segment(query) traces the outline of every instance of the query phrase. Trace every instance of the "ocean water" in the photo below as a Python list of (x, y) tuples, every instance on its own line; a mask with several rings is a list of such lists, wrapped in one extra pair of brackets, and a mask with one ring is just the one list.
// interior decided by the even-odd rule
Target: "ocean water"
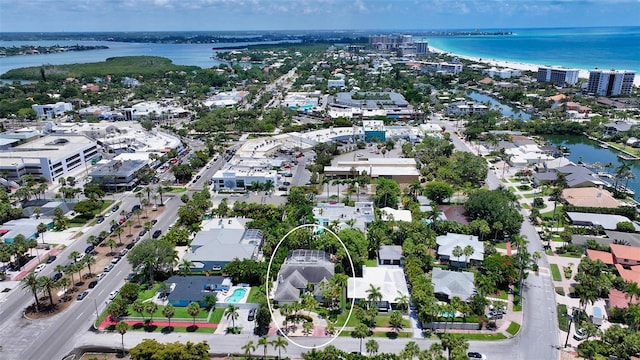
[(429, 45), (441, 50), (457, 54), (485, 59), (491, 59), (545, 65), (555, 65), (588, 70), (593, 68), (610, 69), (635, 70), (640, 77), (640, 26), (633, 27), (561, 28), (529, 29), (491, 29), (487, 31), (513, 31), (513, 36), (471, 36), (449, 37), (426, 37)]

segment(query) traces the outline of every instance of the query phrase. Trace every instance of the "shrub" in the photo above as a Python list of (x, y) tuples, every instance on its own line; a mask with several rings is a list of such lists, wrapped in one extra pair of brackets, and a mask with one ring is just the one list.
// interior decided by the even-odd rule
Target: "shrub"
[(534, 208), (540, 208), (544, 207), (544, 200), (540, 197), (535, 197), (533, 203)]
[(313, 319), (309, 316), (305, 314), (294, 314), (292, 315), (288, 315), (286, 319), (287, 319), (287, 321), (295, 322), (297, 320), (302, 320), (308, 322), (313, 322)]
[(571, 279), (572, 275), (572, 271), (571, 267), (567, 266), (563, 268), (565, 278), (567, 279)]
[(618, 222), (616, 225), (616, 229), (617, 231), (626, 232), (632, 233), (636, 231), (635, 230), (634, 224), (628, 221), (621, 221), (623, 222)]

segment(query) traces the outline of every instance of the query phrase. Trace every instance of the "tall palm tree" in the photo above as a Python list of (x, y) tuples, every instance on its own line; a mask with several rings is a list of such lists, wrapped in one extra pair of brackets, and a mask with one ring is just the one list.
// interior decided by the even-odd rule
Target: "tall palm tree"
[(403, 294), (398, 291), (398, 295), (394, 300), (401, 309), (402, 309), (403, 313), (406, 313), (406, 310), (408, 310), (410, 300), (408, 296)]
[(36, 307), (36, 311), (39, 311), (39, 306), (40, 306), (38, 298), (38, 293), (39, 285), (38, 278), (36, 274), (32, 272), (31, 271), (28, 275), (21, 280), (23, 290), (27, 288), (31, 290), (32, 294), (34, 295)]
[(377, 341), (373, 339), (369, 339), (365, 344), (365, 348), (367, 352), (370, 357), (374, 356), (378, 352), (379, 348), (379, 345)]
[(87, 267), (89, 271), (89, 275), (91, 278), (92, 274), (91, 266), (96, 264), (96, 259), (92, 256), (86, 256), (83, 260), (84, 263)]
[(121, 236), (124, 231), (125, 230), (121, 227), (117, 227), (114, 231), (114, 234), (116, 234), (118, 238), (118, 245), (122, 245), (123, 244), (122, 241)]
[(264, 353), (263, 357), (266, 358), (267, 349), (270, 343), (267, 337), (268, 336), (263, 336), (259, 338), (257, 345), (259, 346), (263, 346), (263, 349)]
[(150, 325), (153, 321), (153, 317), (155, 313), (158, 309), (158, 305), (155, 302), (151, 301), (152, 302), (148, 302), (145, 306), (145, 310), (150, 316), (149, 323)]
[(187, 259), (183, 259), (181, 263), (178, 265), (179, 271), (182, 276), (185, 276), (191, 274), (191, 270), (194, 266), (193, 262)]
[(244, 350), (244, 354), (248, 357), (246, 358), (250, 358), (252, 352), (256, 350), (256, 347), (253, 340), (250, 340), (249, 342), (241, 347), (242, 350)]
[(288, 341), (282, 337), (278, 336), (278, 337), (270, 343), (273, 345), (274, 349), (278, 351), (278, 358), (281, 358), (281, 350), (285, 350), (286, 352), (286, 348), (288, 345)]
[(634, 296), (637, 302), (640, 298), (640, 288), (637, 282), (633, 281), (630, 282), (626, 283), (625, 284), (623, 290), (626, 294), (626, 296), (624, 296), (629, 298), (629, 303), (632, 303)]
[(232, 322), (232, 326), (235, 330), (235, 321), (239, 316), (238, 311), (238, 307), (232, 304), (229, 304), (226, 309), (225, 308), (224, 315), (226, 316), (227, 322), (230, 318)]
[(463, 249), (461, 246), (457, 245), (453, 248), (452, 253), (452, 255), (457, 258), (457, 263), (458, 267), (460, 267), (460, 263), (459, 259), (464, 253)]
[(58, 288), (58, 284), (49, 277), (47, 276), (43, 276), (39, 278), (38, 279), (38, 288), (42, 291), (47, 293), (50, 301), (50, 305), (52, 309), (54, 306), (52, 291)]
[(463, 249), (463, 253), (465, 257), (465, 262), (467, 265), (468, 267), (470, 255), (471, 257), (475, 251), (473, 247), (470, 245), (468, 245)]
[(122, 352), (124, 355), (124, 336), (129, 328), (129, 324), (124, 321), (119, 321), (116, 325), (116, 330), (121, 336), (122, 348)]
[(382, 300), (382, 295), (380, 291), (380, 287), (377, 287), (372, 284), (370, 284), (370, 288), (366, 291), (367, 293), (368, 307), (371, 308), (374, 303), (378, 304), (377, 303)]

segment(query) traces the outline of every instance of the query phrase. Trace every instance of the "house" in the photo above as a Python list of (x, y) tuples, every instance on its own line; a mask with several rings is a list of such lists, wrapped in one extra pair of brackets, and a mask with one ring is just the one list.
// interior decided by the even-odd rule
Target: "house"
[(629, 304), (640, 304), (640, 299), (636, 298), (638, 297), (631, 298), (625, 293), (619, 290), (611, 288), (609, 292), (606, 302), (608, 308), (613, 308), (624, 309), (628, 308)]
[(640, 283), (640, 247), (610, 243), (611, 253), (587, 249), (587, 256), (592, 260), (599, 260), (608, 265), (614, 265), (620, 277), (626, 282), (633, 282)]
[(335, 265), (331, 260), (330, 254), (320, 250), (297, 249), (289, 252), (278, 273), (277, 280), (274, 284), (274, 293), (273, 300), (279, 304), (296, 302), (300, 300), (301, 295), (307, 292), (312, 292), (315, 298), (321, 301), (321, 287), (317, 285), (333, 278)]
[(201, 231), (199, 231), (191, 242), (191, 250), (184, 255), (184, 259), (191, 261), (194, 265), (193, 270), (201, 271), (210, 270), (216, 268), (221, 268), (235, 259), (255, 259), (263, 242), (263, 235), (261, 231), (256, 229), (245, 229), (245, 226), (236, 218), (230, 218), (220, 219), (216, 218), (203, 222)]
[(618, 222), (631, 222), (637, 230), (635, 231), (640, 231), (640, 225), (636, 224), (626, 217), (621, 215), (592, 213), (574, 212), (567, 212), (567, 215), (570, 219), (573, 225), (577, 226), (596, 227), (601, 227), (607, 230), (615, 230)]
[(404, 257), (402, 253), (402, 247), (398, 245), (381, 245), (378, 254), (378, 265), (391, 265), (404, 266)]
[(169, 304), (178, 307), (186, 307), (189, 303), (194, 302), (199, 303), (203, 308), (206, 304), (204, 300), (206, 295), (211, 295), (215, 297), (219, 291), (228, 291), (232, 285), (231, 279), (220, 276), (173, 276), (164, 282), (169, 290), (167, 299)]
[(619, 203), (612, 195), (609, 191), (603, 189), (591, 187), (587, 187), (585, 188), (572, 188), (564, 189), (562, 192), (561, 198), (570, 205), (581, 207), (596, 207), (615, 208), (619, 207)]
[(399, 267), (386, 266), (380, 267), (369, 267), (363, 266), (362, 277), (350, 277), (347, 284), (347, 299), (367, 300), (370, 290), (372, 286), (378, 289), (381, 295), (381, 299), (377, 304), (379, 311), (386, 311), (397, 308), (398, 299), (403, 296), (410, 297), (403, 269)]
[(625, 132), (630, 130), (632, 125), (631, 123), (620, 120), (616, 120), (605, 124), (603, 125), (605, 129), (604, 135), (607, 136), (611, 136), (616, 134), (619, 132)]
[[(372, 202), (357, 202), (352, 206), (347, 206), (343, 204), (337, 204), (319, 203), (313, 210), (314, 218), (317, 224), (327, 227), (334, 224), (337, 225), (337, 229), (350, 228), (348, 227), (356, 228), (364, 232), (369, 224), (374, 221), (375, 218), (373, 204)], [(351, 227), (347, 224), (352, 222)]]
[(631, 246), (616, 244), (611, 244), (610, 247), (614, 262), (616, 264), (629, 267), (634, 266), (640, 266), (640, 247)]
[(401, 210), (395, 209), (388, 207), (380, 209), (380, 216), (382, 221), (399, 221), (412, 222), (412, 214), (410, 210)]
[(591, 249), (587, 249), (586, 251), (587, 255), (588, 258), (593, 261), (598, 261), (598, 260), (608, 265), (614, 265), (613, 255), (609, 252)]
[[(437, 254), (441, 262), (449, 262), (451, 266), (464, 267), (471, 263), (480, 265), (484, 259), (484, 247), (483, 243), (479, 241), (477, 236), (471, 235), (451, 233), (447, 233), (446, 235), (436, 236), (436, 242), (438, 246)], [(453, 255), (454, 249), (459, 246), (463, 251), (468, 245), (474, 251), (468, 256), (462, 254), (460, 257)]]
[(454, 297), (458, 297), (465, 302), (475, 293), (474, 277), (474, 273), (462, 271), (451, 271), (438, 268), (433, 268), (431, 276), (431, 280), (434, 287), (434, 293), (437, 298), (442, 301), (449, 301)]

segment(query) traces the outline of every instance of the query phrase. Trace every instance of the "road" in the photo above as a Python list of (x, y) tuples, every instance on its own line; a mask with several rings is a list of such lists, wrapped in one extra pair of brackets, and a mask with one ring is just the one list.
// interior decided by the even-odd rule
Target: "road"
[[(525, 281), (522, 295), (523, 301), (524, 323), (519, 334), (512, 341), (499, 343), (501, 351), (507, 346), (514, 359), (558, 359), (559, 353), (556, 348), (559, 344), (556, 310), (555, 291), (550, 276), (531, 274)], [(529, 242), (527, 246), (531, 255), (536, 251), (544, 254), (543, 245), (534, 226), (528, 221), (528, 214), (521, 210), (525, 220), (522, 225), (521, 232)], [(433, 122), (443, 126), (452, 134), (451, 139), (457, 150), (470, 152), (474, 152), (467, 144), (454, 135), (453, 122), (439, 122)], [(494, 189), (503, 184), (493, 171), (489, 171), (487, 178), (487, 184), (490, 189)], [(548, 269), (549, 265), (544, 255), (538, 263), (541, 269)], [(488, 353), (493, 360), (496, 349), (491, 349)]]

